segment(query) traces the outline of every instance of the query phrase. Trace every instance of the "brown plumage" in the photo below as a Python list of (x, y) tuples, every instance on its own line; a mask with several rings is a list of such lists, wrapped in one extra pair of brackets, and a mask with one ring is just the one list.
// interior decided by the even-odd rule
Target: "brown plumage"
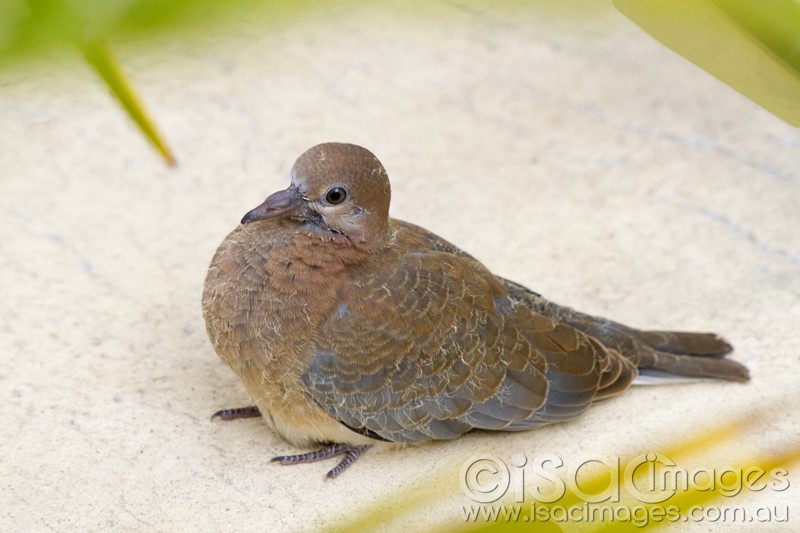
[(318, 452), (275, 458), (286, 465), (344, 455), (344, 460), (327, 475), (335, 477), (373, 444), (453, 439), (473, 429), (516, 431), (574, 418), (595, 402), (623, 393), (642, 369), (742, 381), (749, 379), (746, 367), (722, 358), (732, 347), (714, 334), (642, 331), (553, 304), (525, 287), (492, 274), (474, 258), (427, 230), (389, 217), (390, 187), (385, 170), (372, 153), (355, 145), (332, 143), (312, 147), (294, 163), (290, 188), (274, 194), (244, 217), (241, 224), (225, 238), (212, 260), (205, 283), (203, 309), (209, 336), (217, 353), (243, 381), (256, 406), (217, 412), (224, 419), (262, 415), (274, 430), (297, 446), (328, 445)]

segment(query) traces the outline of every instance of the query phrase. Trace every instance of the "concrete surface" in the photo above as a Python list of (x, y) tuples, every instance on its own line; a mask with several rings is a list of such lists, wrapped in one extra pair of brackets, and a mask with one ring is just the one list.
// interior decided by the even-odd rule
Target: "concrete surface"
[[(4, 413), (0, 436), (0, 528), (4, 531), (254, 531), (319, 530), (382, 502), (395, 514), (405, 493), (441, 473), (453, 496), (392, 521), (394, 530), (415, 531), (432, 524), (463, 525), (463, 506), (471, 504), (448, 469), (487, 452), (505, 460), (559, 454), (569, 466), (582, 456), (626, 457), (665, 449), (677, 439), (744, 415), (754, 424), (746, 435), (685, 464), (719, 469), (749, 454), (773, 454), (800, 440), (797, 383), (800, 361), (800, 133), (664, 48), (614, 11), (564, 19), (519, 6), (493, 10), (455, 1), (353, 9), (335, 6), (304, 17), (213, 30), (205, 37), (159, 36), (146, 44), (118, 42), (115, 48), (178, 156), (180, 167), (171, 171), (161, 163), (90, 71), (75, 57), (4, 73), (0, 91), (0, 392)], [(248, 396), (211, 350), (201, 317), (200, 298), (206, 266), (216, 246), (247, 210), (287, 183), (288, 169), (298, 154), (315, 143), (334, 140), (359, 143), (375, 151), (388, 170), (393, 186), (393, 215), (426, 226), (477, 256), (496, 272), (524, 283), (556, 301), (640, 327), (711, 330), (726, 334), (753, 375), (751, 384), (706, 383), (637, 389), (571, 423), (515, 435), (474, 434), (456, 441), (367, 456), (334, 483), (322, 480), (331, 463), (281, 468), (267, 462), (272, 455), (297, 452), (256, 420), (211, 424), (208, 415), (223, 407), (247, 405)], [(799, 526), (798, 465), (789, 466), (789, 489), (760, 491), (721, 504), (788, 509), (790, 521), (751, 525), (697, 522), (686, 531), (793, 531)]]

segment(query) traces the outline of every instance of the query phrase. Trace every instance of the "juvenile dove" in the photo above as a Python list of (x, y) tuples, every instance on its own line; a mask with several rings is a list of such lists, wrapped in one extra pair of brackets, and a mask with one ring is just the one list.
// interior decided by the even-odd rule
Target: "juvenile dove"
[(454, 439), (473, 429), (518, 431), (575, 418), (593, 404), (624, 393), (641, 369), (690, 376), (743, 381), (750, 379), (744, 365), (722, 358), (733, 348), (715, 334), (637, 330), (606, 319), (593, 317), (555, 304), (519, 284), (496, 276), (470, 255), (424, 228), (389, 217), (390, 187), (384, 167), (369, 150), (350, 144), (328, 143), (309, 148), (293, 165), (290, 187), (273, 194), (243, 217), (241, 224), (224, 239), (212, 259), (205, 282), (203, 310), (209, 337), (218, 355), (242, 381), (256, 405), (215, 413), (224, 420), (259, 415), (279, 434), (298, 447), (324, 446), (316, 451), (272, 459), (283, 464), (306, 463), (341, 455), (344, 459), (326, 475), (333, 479), (373, 445)]

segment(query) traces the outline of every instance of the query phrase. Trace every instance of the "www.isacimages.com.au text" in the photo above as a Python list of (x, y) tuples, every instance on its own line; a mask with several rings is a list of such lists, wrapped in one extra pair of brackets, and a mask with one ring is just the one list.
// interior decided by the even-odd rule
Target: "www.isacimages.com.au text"
[(685, 510), (675, 505), (659, 506), (629, 505), (577, 504), (572, 506), (544, 505), (534, 503), (529, 505), (472, 505), (462, 506), (462, 518), (467, 522), (479, 523), (494, 522), (522, 522), (591, 523), (628, 522), (638, 527), (644, 527), (651, 523), (666, 522), (760, 523), (784, 523), (789, 521), (789, 506), (764, 506), (751, 508), (740, 506), (693, 506)]

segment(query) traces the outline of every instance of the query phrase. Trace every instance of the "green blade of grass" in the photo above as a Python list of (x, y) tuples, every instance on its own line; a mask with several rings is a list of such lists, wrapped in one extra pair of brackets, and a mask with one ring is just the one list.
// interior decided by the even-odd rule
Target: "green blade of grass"
[(131, 118), (170, 166), (174, 166), (176, 161), (137, 95), (132, 85), (113, 54), (103, 42), (96, 41), (84, 44), (79, 47), (84, 57), (100, 76)]

